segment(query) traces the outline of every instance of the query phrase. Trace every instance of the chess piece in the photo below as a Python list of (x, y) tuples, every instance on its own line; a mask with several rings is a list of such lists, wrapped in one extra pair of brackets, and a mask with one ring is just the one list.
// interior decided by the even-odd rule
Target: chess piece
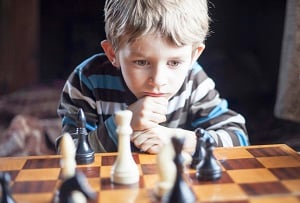
[(77, 164), (89, 164), (93, 162), (94, 162), (94, 152), (89, 143), (88, 139), (88, 135), (85, 125), (86, 127), (86, 119), (83, 110), (80, 108), (78, 111), (77, 128), (76, 133), (78, 137), (78, 140), (76, 152), (76, 160)]
[(61, 164), (62, 171), (62, 175), (64, 179), (66, 179), (75, 175), (76, 166), (75, 155), (76, 148), (71, 136), (69, 133), (65, 133), (61, 136), (60, 147), (60, 152), (62, 156), (60, 164)]
[(176, 177), (174, 185), (169, 193), (163, 197), (163, 202), (170, 203), (194, 203), (196, 200), (196, 196), (191, 188), (188, 184), (185, 178), (183, 171), (183, 163), (184, 161), (181, 152), (183, 147), (184, 141), (184, 137), (172, 137), (172, 142), (174, 147), (175, 153), (174, 162), (176, 166)]
[(197, 142), (196, 144), (195, 151), (192, 156), (192, 159), (191, 168), (196, 169), (196, 167), (200, 162), (200, 161), (204, 159), (205, 155), (205, 149), (204, 147), (206, 139), (208, 139), (210, 137), (208, 133), (203, 129), (202, 128), (198, 128), (195, 130), (195, 134), (197, 138)]
[(120, 111), (115, 113), (115, 119), (117, 127), (116, 131), (118, 135), (118, 154), (116, 160), (111, 169), (111, 181), (115, 183), (122, 184), (131, 184), (139, 182), (139, 176), (140, 176), (138, 168), (132, 156), (130, 142), (130, 135), (133, 133), (130, 123), (132, 116), (132, 112), (128, 110), (123, 110), (125, 111)]
[[(95, 199), (96, 195), (87, 183), (87, 180), (83, 173), (82, 174), (79, 170), (75, 175), (65, 180), (64, 181), (60, 187), (59, 194), (59, 203), (69, 203), (86, 202), (86, 199), (90, 200)], [(83, 194), (85, 198), (84, 200), (80, 195), (80, 199), (76, 199), (77, 196), (78, 198), (78, 194)], [(74, 195), (75, 190), (76, 191), (76, 195)]]
[(213, 154), (214, 145), (214, 141), (211, 137), (207, 139), (205, 143), (205, 148), (206, 154), (204, 158), (197, 166), (196, 171), (197, 169), (196, 176), (198, 180), (201, 180), (207, 181), (210, 180), (216, 180), (220, 178), (222, 174), (222, 170), (221, 167), (217, 161)]
[(9, 185), (11, 179), (9, 174), (5, 172), (0, 172), (0, 184), (2, 189), (0, 191), (2, 191), (2, 192), (1, 202), (0, 203), (15, 203), (15, 201), (12, 195), (10, 190)]
[(176, 175), (176, 168), (175, 164), (173, 160), (175, 155), (174, 149), (172, 144), (170, 140), (162, 147), (156, 157), (157, 166), (159, 178), (154, 190), (155, 194), (159, 199), (165, 195), (167, 193), (168, 193), (174, 184)]
[(85, 177), (83, 173), (79, 172), (76, 172), (76, 163), (75, 158), (76, 154), (76, 148), (71, 136), (69, 133), (65, 133), (61, 136), (60, 147), (60, 152), (62, 156), (60, 164), (61, 164), (62, 170), (63, 182), (59, 190), (56, 194), (54, 201), (56, 203), (85, 203), (89, 199), (93, 199), (95, 195), (93, 194), (92, 190), (89, 186)]

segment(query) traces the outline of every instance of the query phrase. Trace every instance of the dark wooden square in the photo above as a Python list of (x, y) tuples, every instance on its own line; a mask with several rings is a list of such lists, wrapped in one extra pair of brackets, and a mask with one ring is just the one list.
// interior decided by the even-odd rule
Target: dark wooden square
[(222, 161), (222, 166), (227, 170), (247, 169), (258, 168), (264, 168), (264, 167), (257, 159), (253, 158), (244, 158), (242, 159), (229, 159)]
[(50, 158), (46, 159), (28, 159), (23, 167), (23, 169), (31, 169), (48, 168), (60, 168), (60, 158)]
[(289, 190), (283, 185), (279, 182), (265, 182), (261, 183), (254, 183), (244, 184), (240, 184), (240, 187), (250, 196), (268, 195), (275, 194), (279, 195), (288, 194), (289, 192)]
[(256, 157), (264, 157), (281, 156), (285, 156), (290, 155), (281, 148), (279, 147), (268, 147), (266, 148), (251, 148), (247, 149), (249, 153), (250, 153)]
[(269, 169), (275, 176), (281, 180), (294, 179), (300, 179), (300, 167), (291, 167), (287, 168), (273, 168)]
[(53, 192), (55, 192), (56, 182), (58, 181), (54, 180), (48, 180), (46, 181), (25, 181), (15, 182), (12, 187), (11, 189), (13, 194), (16, 193), (28, 193), (26, 194), (35, 193)]

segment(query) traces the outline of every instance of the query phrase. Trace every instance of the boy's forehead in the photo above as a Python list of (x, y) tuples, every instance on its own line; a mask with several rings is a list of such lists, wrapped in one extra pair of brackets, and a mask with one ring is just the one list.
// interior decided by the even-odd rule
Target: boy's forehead
[(171, 43), (170, 41), (165, 38), (153, 36), (145, 36), (138, 39), (137, 39), (130, 43), (126, 43), (121, 46), (120, 47), (119, 51), (128, 56), (148, 56), (159, 55), (167, 57), (189, 57), (192, 52), (192, 45), (177, 46), (175, 43)]
[(147, 46), (155, 44), (159, 44), (166, 45), (169, 47), (180, 48), (177, 44), (167, 37), (163, 36), (160, 34), (147, 34), (149, 35), (144, 35), (137, 38), (133, 39), (129, 41), (124, 40), (122, 44), (124, 45), (122, 46), (132, 47), (130, 48), (139, 49), (143, 47), (143, 46)]

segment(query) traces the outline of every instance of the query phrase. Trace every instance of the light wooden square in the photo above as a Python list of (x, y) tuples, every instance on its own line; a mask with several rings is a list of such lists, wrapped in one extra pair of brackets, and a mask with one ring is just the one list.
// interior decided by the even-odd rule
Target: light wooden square
[(250, 169), (232, 170), (228, 170), (227, 172), (236, 184), (237, 183), (257, 183), (262, 182), (277, 181), (278, 179), (268, 170), (264, 168), (260, 168), (262, 169)]
[(277, 157), (265, 157), (257, 158), (258, 161), (262, 163), (261, 164), (268, 168), (277, 168), (296, 167), (300, 167), (300, 161), (295, 158), (296, 157), (290, 156), (281, 156)]
[(57, 180), (59, 177), (60, 170), (56, 168), (50, 169), (52, 168), (49, 168), (45, 169), (33, 169), (21, 170), (18, 174), (16, 178), (16, 181), (36, 181), (36, 180), (40, 181), (53, 180)]
[(23, 159), (21, 158), (17, 158), (11, 157), (13, 158), (8, 157), (10, 158), (1, 158), (0, 165), (0, 171), (18, 170), (22, 169), (26, 161), (23, 157)]
[(194, 191), (198, 194), (199, 194), (197, 198), (200, 202), (205, 201), (210, 202), (231, 200), (229, 201), (238, 200), (245, 200), (247, 199), (247, 195), (245, 193), (238, 185), (233, 183), (234, 184), (222, 184), (202, 185), (198, 185), (193, 187)]
[(253, 158), (254, 156), (245, 149), (243, 148), (235, 148), (234, 150), (230, 150), (227, 148), (216, 148), (214, 152), (215, 157), (219, 160), (233, 159), (248, 158)]

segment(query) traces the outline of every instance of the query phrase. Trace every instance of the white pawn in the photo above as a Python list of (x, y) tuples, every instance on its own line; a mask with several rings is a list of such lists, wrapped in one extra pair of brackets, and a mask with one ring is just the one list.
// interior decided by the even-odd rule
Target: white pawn
[(132, 117), (132, 112), (128, 110), (123, 110), (125, 111), (120, 111), (115, 113), (115, 119), (117, 126), (116, 131), (118, 135), (118, 153), (117, 158), (114, 164), (111, 169), (111, 181), (115, 183), (122, 184), (131, 184), (139, 182), (139, 176), (140, 176), (138, 168), (132, 156), (130, 142), (130, 137), (133, 131), (130, 124)]
[(61, 139), (60, 146), (60, 152), (62, 156), (61, 162), (60, 162), (62, 169), (62, 174), (64, 179), (66, 179), (74, 176), (75, 174), (76, 166), (76, 162), (75, 158), (76, 154), (76, 150), (75, 145), (71, 136), (69, 133), (64, 133)]
[[(165, 143), (163, 147), (162, 147), (157, 155), (157, 164), (159, 179), (157, 183), (156, 182), (155, 190), (154, 190), (156, 195), (161, 198), (162, 197), (169, 192), (174, 185), (176, 177), (176, 166), (174, 162), (175, 152), (171, 139), (169, 139), (167, 143)], [(183, 169), (186, 170), (191, 161), (192, 160), (191, 155), (184, 151), (181, 152), (184, 161), (183, 162)], [(173, 135), (179, 137), (182, 135)]]
[[(76, 148), (73, 140), (70, 134), (68, 133), (64, 133), (61, 139), (60, 146), (60, 153), (62, 157), (60, 164), (62, 168), (62, 175), (64, 180), (65, 180), (74, 176), (76, 172), (76, 158), (75, 160), (76, 152)], [(87, 201), (86, 197), (79, 191), (73, 191), (72, 194), (72, 198), (74, 203), (86, 203)]]

